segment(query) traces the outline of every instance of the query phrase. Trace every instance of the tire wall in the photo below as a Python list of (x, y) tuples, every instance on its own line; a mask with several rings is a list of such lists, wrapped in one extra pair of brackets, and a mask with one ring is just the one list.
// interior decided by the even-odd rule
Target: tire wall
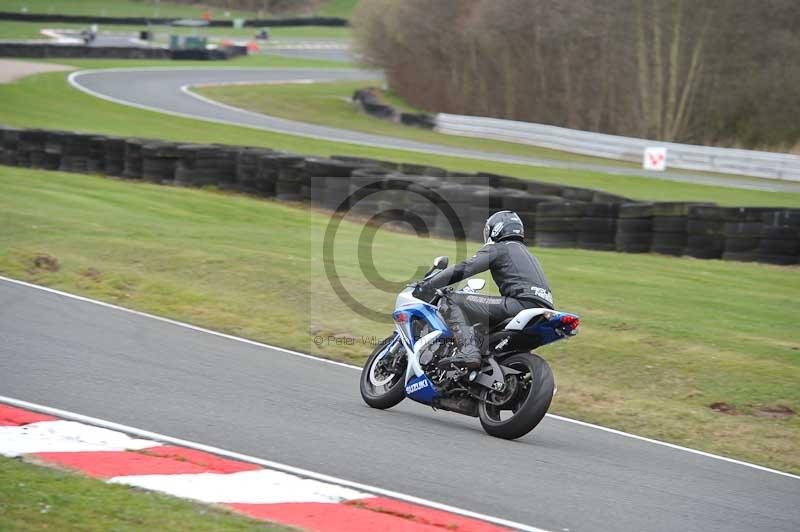
[(84, 58), (103, 59), (107, 58), (124, 59), (189, 60), (224, 60), (247, 54), (247, 47), (237, 46), (204, 50), (171, 50), (162, 48), (130, 47), (97, 46), (39, 43), (11, 42), (2, 42), (0, 46), (0, 57), (45, 58)]
[[(6, 20), (32, 22), (72, 23), (114, 25), (129, 25), (168, 24), (176, 19), (166, 18), (120, 17), (77, 15), (45, 14), (4, 12), (0, 12), (0, 20)], [(297, 17), (295, 18), (251, 19), (245, 20), (245, 26), (258, 27), (313, 26), (348, 26), (347, 19), (332, 17)], [(212, 27), (232, 27), (232, 20), (211, 20), (208, 24)]]
[(505, 209), (517, 211), (526, 226), (526, 243), (540, 247), (568, 248), (639, 253), (650, 252), (695, 258), (761, 262), (782, 265), (797, 264), (800, 251), (800, 209), (757, 207), (722, 207), (712, 204), (676, 202), (634, 202), (626, 198), (597, 191), (493, 174), (453, 174), (442, 168), (342, 156), (328, 158), (308, 157), (262, 148), (224, 145), (184, 144), (159, 140), (0, 126), (0, 165), (96, 174), (177, 186), (221, 188), (284, 201), (298, 202), (330, 210), (347, 210), (377, 224), (391, 224), (399, 229), (442, 237), (482, 241), (483, 223), (490, 213)]
[(399, 111), (391, 106), (381, 102), (376, 91), (369, 88), (355, 90), (351, 98), (351, 102), (363, 112), (374, 117), (400, 123), (404, 125), (422, 128), (423, 129), (434, 129), (436, 125), (436, 121), (433, 115), (426, 113), (410, 113)]

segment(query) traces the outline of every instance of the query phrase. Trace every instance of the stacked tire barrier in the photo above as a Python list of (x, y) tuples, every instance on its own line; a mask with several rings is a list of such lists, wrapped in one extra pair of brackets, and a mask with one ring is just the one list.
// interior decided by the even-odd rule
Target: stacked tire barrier
[(310, 199), (310, 183), (304, 170), (304, 160), (301, 156), (292, 154), (282, 153), (269, 156), (268, 159), (272, 168), (273, 175), (277, 176), (275, 188), (275, 195), (276, 199), (286, 201), (301, 201)]
[(355, 90), (351, 98), (352, 103), (365, 113), (380, 119), (391, 120), (406, 125), (426, 129), (433, 129), (436, 124), (434, 116), (426, 113), (409, 113), (396, 110), (395, 108), (380, 101), (377, 90), (369, 88)]
[(274, 180), (267, 180), (265, 181), (261, 179), (261, 161), (262, 157), (272, 154), (272, 150), (255, 148), (247, 148), (239, 151), (236, 160), (236, 182), (240, 190), (245, 192), (257, 194), (260, 193), (265, 196), (274, 196)]
[(88, 172), (89, 162), (89, 148), (91, 136), (87, 135), (77, 135), (65, 133), (61, 137), (61, 153), (59, 171), (82, 173)]
[(724, 229), (725, 242), (722, 260), (748, 261), (752, 262), (758, 260), (764, 216), (780, 210), (773, 208), (747, 207), (731, 208), (725, 210), (726, 215)]
[(242, 46), (234, 46), (210, 49), (180, 49), (172, 50), (165, 48), (130, 46), (91, 46), (68, 44), (26, 42), (22, 41), (14, 42), (0, 42), (0, 57), (46, 58), (137, 59), (160, 60), (225, 60), (247, 54), (247, 48)]
[(21, 131), (18, 138), (18, 165), (35, 168), (45, 168), (45, 148), (47, 136), (47, 131), (36, 129), (27, 130)]
[(720, 259), (724, 251), (725, 243), (724, 226), (725, 228), (726, 209), (713, 205), (690, 206), (688, 210), (686, 255), (703, 259)]
[(535, 240), (535, 245), (540, 247), (561, 248), (572, 248), (577, 247), (580, 225), (590, 204), (579, 202), (564, 202), (542, 203), (538, 205), (536, 213)]
[(124, 164), (123, 170), (121, 176), (130, 179), (141, 179), (142, 175), (142, 147), (146, 142), (145, 140), (132, 138), (125, 141)]
[(7, 126), (2, 126), (0, 129), (0, 149), (2, 150), (0, 153), (0, 162), (5, 165), (12, 166), (18, 166), (18, 162), (17, 155), (20, 130), (16, 128)]
[(765, 207), (731, 207), (685, 202), (634, 202), (623, 197), (602, 192), (499, 175), (451, 173), (442, 168), (353, 157), (309, 157), (262, 148), (209, 144), (182, 144), (150, 139), (130, 138), (37, 129), (24, 129), (0, 125), (0, 163), (5, 165), (95, 174), (183, 186), (229, 189), (283, 201), (300, 202), (316, 207), (353, 215), (365, 222), (450, 239), (482, 241), (484, 220), (492, 213), (503, 209), (518, 212), (526, 227), (526, 242), (539, 247), (664, 254), (699, 258), (762, 262), (781, 266), (800, 263), (800, 209)]
[[(9, 20), (35, 22), (73, 23), (111, 25), (145, 25), (150, 24), (163, 25), (172, 23), (175, 19), (153, 17), (149, 18), (143, 17), (117, 17), (86, 15), (71, 15), (34, 13), (0, 12), (0, 20)], [(243, 25), (254, 27), (312, 26), (348, 26), (347, 19), (335, 17), (294, 17), (292, 18), (257, 19), (246, 19)], [(232, 20), (209, 20), (209, 27), (232, 27)]]
[(0, 57), (47, 58), (92, 58), (99, 59), (108, 58), (131, 59), (172, 59), (169, 49), (156, 48), (134, 47), (86, 46), (82, 45), (21, 42), (0, 42)]
[(781, 265), (788, 265), (800, 262), (800, 212), (784, 210), (764, 213), (762, 217), (762, 225), (761, 236), (757, 253), (757, 261), (762, 262)]
[(116, 137), (108, 137), (105, 141), (104, 171), (106, 175), (113, 176), (122, 176), (124, 170), (126, 143), (125, 139)]
[(103, 136), (94, 136), (89, 138), (89, 150), (87, 162), (87, 173), (100, 174), (105, 173), (105, 158), (107, 137)]
[(183, 186), (218, 186), (222, 188), (232, 188), (237, 180), (237, 160), (240, 149), (228, 146), (195, 144), (183, 144), (176, 147), (176, 164), (174, 174), (174, 183)]
[(156, 141), (143, 144), (141, 149), (142, 169), (141, 175), (144, 180), (167, 184), (173, 182), (177, 165), (178, 157), (178, 145), (175, 143), (161, 142)]
[(653, 221), (653, 203), (624, 203), (619, 206), (615, 239), (615, 247), (616, 251), (631, 253), (646, 253), (650, 251), (653, 239), (652, 229)]
[(652, 231), (653, 235), (651, 251), (668, 255), (681, 256), (685, 254), (688, 242), (688, 222), (689, 208), (694, 204), (682, 202), (661, 202), (653, 205), (653, 213)]
[(314, 158), (306, 158), (305, 163), (305, 170), (308, 175), (310, 186), (310, 201), (314, 204), (334, 211), (347, 202), (351, 174), (362, 165), (334, 159)]
[(616, 228), (619, 206), (613, 203), (589, 203), (584, 213), (578, 224), (577, 247), (581, 249), (604, 251), (614, 251), (616, 247), (615, 242)]

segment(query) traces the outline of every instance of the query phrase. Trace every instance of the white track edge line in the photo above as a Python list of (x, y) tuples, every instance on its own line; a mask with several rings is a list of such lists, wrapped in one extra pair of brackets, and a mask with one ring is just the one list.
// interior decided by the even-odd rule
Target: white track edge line
[(164, 317), (119, 306), (114, 304), (101, 301), (43, 286), (25, 282), (0, 275), (0, 280), (56, 294), (65, 297), (125, 312), (201, 332), (223, 338), (248, 344), (253, 346), (275, 350), (296, 356), (360, 371), (360, 367), (354, 365), (336, 361), (300, 352), (235, 336)]
[(268, 460), (191, 441), (173, 437), (150, 431), (73, 412), (0, 395), (0, 402), (74, 421), (118, 431), (148, 439), (194, 449), (229, 458), (250, 463), (296, 475), (392, 498), (446, 512), (528, 532), (549, 532), (547, 530), (459, 508), (414, 496), (355, 482)]
[[(244, 128), (324, 141), (351, 145), (355, 147), (363, 146), (409, 153), (424, 153), (438, 156), (497, 162), (507, 164), (516, 164), (534, 167), (549, 167), (565, 169), (569, 167), (559, 165), (556, 161), (535, 161), (519, 159), (512, 157), (473, 155), (467, 153), (461, 154), (453, 154), (431, 149), (420, 148), (398, 147), (394, 146), (389, 143), (381, 143), (342, 139), (320, 135), (298, 132), (289, 132), (276, 128), (244, 124), (232, 121), (173, 111), (128, 101), (100, 93), (80, 84), (76, 79), (82, 75), (99, 73), (111, 71), (124, 72), (170, 70), (160, 67), (143, 67), (141, 68), (120, 68), (96, 70), (83, 70), (71, 73), (67, 78), (69, 84), (74, 88), (89, 95), (114, 103), (144, 110), (184, 118), (203, 121)], [(247, 114), (255, 114), (275, 120), (287, 120), (231, 107), (230, 109)], [(608, 173), (622, 177), (649, 177), (645, 176), (613, 173), (614, 168), (610, 167)], [(235, 71), (237, 67), (221, 67)], [(215, 67), (202, 67), (206, 70), (213, 70)], [(216, 106), (225, 107), (218, 102), (213, 102)], [(186, 70), (191, 67), (178, 67)], [(243, 68), (237, 68), (241, 70), (254, 70)], [(325, 69), (333, 71), (338, 69)], [(199, 97), (189, 92), (192, 96)]]
[[(156, 320), (200, 332), (262, 348), (266, 348), (303, 358), (361, 371), (361, 367), (320, 357), (313, 355), (236, 336), (156, 315), (127, 308), (63, 291), (10, 278), (0, 275), (0, 280), (78, 300)], [(800, 475), (794, 474), (739, 460), (646, 437), (554, 414), (549, 413), (545, 416), (556, 420), (603, 431), (609, 433), (698, 455), (800, 480)]]

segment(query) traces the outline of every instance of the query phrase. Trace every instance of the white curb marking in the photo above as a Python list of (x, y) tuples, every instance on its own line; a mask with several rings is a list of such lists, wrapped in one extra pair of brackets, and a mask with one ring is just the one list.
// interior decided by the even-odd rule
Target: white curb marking
[(161, 445), (162, 444), (149, 440), (135, 439), (121, 432), (70, 421), (43, 421), (20, 426), (0, 426), (0, 455), (15, 457), (27, 454), (45, 452), (71, 452), (139, 450)]
[(159, 475), (138, 475), (113, 477), (111, 483), (124, 484), (209, 503), (275, 504), (280, 503), (340, 503), (350, 500), (371, 498), (373, 495), (337, 485), (304, 478), (278, 471), (265, 469), (225, 474), (211, 473)]
[(303, 477), (395, 499), (414, 504), (458, 515), (528, 532), (550, 532), (543, 529), (496, 517), (490, 516), (413, 496), (347, 480), (244, 454), (157, 433), (97, 418), (0, 395), (0, 402), (17, 407), (113, 430), (123, 431), (128, 434), (201, 451), (236, 460), (255, 464)]

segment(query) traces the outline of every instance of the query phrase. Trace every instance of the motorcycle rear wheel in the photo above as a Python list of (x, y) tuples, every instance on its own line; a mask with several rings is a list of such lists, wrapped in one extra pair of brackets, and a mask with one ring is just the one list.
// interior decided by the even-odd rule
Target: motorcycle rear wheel
[(516, 392), (508, 402), (500, 407), (487, 402), (502, 400), (502, 393), (486, 390), (482, 392), (478, 410), (479, 418), (483, 429), (492, 436), (507, 439), (516, 439), (528, 433), (538, 425), (548, 410), (554, 394), (555, 384), (552, 371), (547, 362), (537, 355), (530, 353), (518, 353), (503, 360), (501, 364), (522, 372), (522, 376), (511, 376), (507, 378), (517, 379)]
[[(360, 377), (360, 391), (363, 399), (370, 407), (380, 409), (388, 409), (400, 403), (405, 397), (404, 381), (406, 364), (404, 359), (402, 364), (398, 364), (396, 372), (388, 372), (384, 369), (377, 367), (381, 360), (388, 354), (389, 345), (395, 336), (392, 336), (379, 343), (367, 359)], [(405, 355), (400, 353), (395, 356), (402, 356), (405, 360)]]

